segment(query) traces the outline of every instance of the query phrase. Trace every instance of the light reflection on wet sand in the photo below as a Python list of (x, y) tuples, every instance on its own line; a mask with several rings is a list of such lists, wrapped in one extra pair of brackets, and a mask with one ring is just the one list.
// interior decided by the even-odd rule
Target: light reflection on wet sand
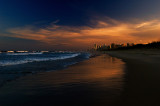
[[(124, 80), (124, 73), (125, 63), (123, 62), (119, 59), (106, 55), (102, 55), (102, 56), (95, 57), (85, 61), (72, 66), (64, 70), (51, 72), (40, 73), (35, 75), (29, 76), (24, 77), (8, 84), (0, 89), (0, 104), (6, 104), (11, 105), (9, 104), (20, 105), (31, 105), (29, 106), (36, 105), (42, 106), (47, 105), (45, 106), (51, 105), (53, 106), (53, 104), (57, 106), (62, 105), (75, 105), (76, 103), (76, 106), (80, 105), (101, 106), (105, 106), (109, 104), (112, 105), (119, 100), (119, 98), (123, 90)], [(9, 101), (11, 102), (6, 102)]]

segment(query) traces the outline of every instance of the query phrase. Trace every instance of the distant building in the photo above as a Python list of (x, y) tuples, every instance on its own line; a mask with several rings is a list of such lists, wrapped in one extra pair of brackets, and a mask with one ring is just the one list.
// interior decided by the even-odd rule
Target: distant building
[(40, 51), (44, 53), (45, 52), (50, 52), (48, 51)]
[(18, 53), (27, 53), (29, 51), (15, 51)]
[(136, 44), (132, 43), (127, 43), (127, 47), (134, 46)]
[(112, 43), (109, 45), (107, 45), (105, 44), (101, 46), (101, 45), (94, 44), (94, 48), (91, 49), (94, 50), (102, 51), (105, 50), (103, 51), (109, 50), (122, 49), (122, 48), (131, 47), (137, 45), (137, 44), (132, 43), (128, 43), (124, 44), (126, 43), (122, 44), (118, 44)]
[(14, 53), (14, 51), (7, 51), (7, 53)]
[(111, 50), (112, 49), (116, 48), (116, 46), (113, 42), (110, 46)]
[(96, 44), (94, 44), (94, 49), (97, 50), (98, 49), (98, 45)]
[(134, 46), (136, 44), (132, 43), (131, 42), (130, 46)]
[(127, 43), (127, 47), (131, 46), (129, 45), (131, 44)]
[(126, 44), (121, 44), (122, 47), (126, 47)]

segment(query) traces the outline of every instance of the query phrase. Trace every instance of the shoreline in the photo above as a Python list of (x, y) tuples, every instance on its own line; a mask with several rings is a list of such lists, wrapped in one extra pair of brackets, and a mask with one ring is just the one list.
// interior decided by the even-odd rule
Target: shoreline
[(111, 51), (104, 53), (100, 52), (95, 55), (92, 54), (89, 59), (80, 62), (75, 64), (71, 65), (65, 69), (57, 71), (44, 72), (35, 74), (28, 76), (23, 77), (11, 82), (0, 88), (0, 105), (5, 103), (10, 104), (8, 105), (1, 105), (4, 106), (8, 106), (11, 104), (15, 104), (35, 106), (36, 105), (42, 106), (47, 103), (48, 105), (55, 104), (56, 106), (69, 104), (70, 105), (74, 105), (81, 106), (85, 104), (87, 105), (104, 106), (108, 105), (109, 106), (148, 106), (152, 105), (159, 106), (160, 104), (159, 100), (160, 96), (160, 90), (159, 92), (160, 87), (159, 83), (160, 79), (160, 69), (159, 60), (160, 54), (152, 51), (147, 52), (145, 51)]
[(125, 74), (125, 78), (126, 82), (124, 86), (124, 91), (122, 96), (122, 100), (120, 104), (124, 106), (152, 106), (150, 105), (159, 106), (160, 104), (159, 100), (160, 94), (160, 90), (159, 92), (160, 86), (159, 84), (158, 84), (160, 80), (160, 61), (159, 63), (160, 57), (160, 53), (159, 51), (155, 51), (137, 50), (123, 50), (121, 51), (112, 51), (104, 52), (107, 54), (114, 57), (122, 59), (126, 64)]
[(11, 105), (15, 106), (19, 105), (28, 106), (28, 105), (33, 106), (37, 105), (42, 106), (46, 105), (47, 106), (53, 105), (58, 106), (62, 105), (62, 106), (66, 105), (75, 106), (84, 106), (82, 105), (89, 106), (91, 105), (96, 106), (104, 106), (108, 105), (110, 106), (117, 103), (118, 100), (119, 102), (120, 97), (123, 87), (123, 78), (124, 72), (123, 74), (124, 63), (119, 59), (103, 54), (103, 55), (98, 56), (90, 58), (77, 64), (75, 64), (71, 66), (66, 69), (59, 71), (45, 72), (24, 77), (21, 78), (11, 82), (0, 88), (0, 105), (5, 106), (9, 106)]
[[(27, 70), (19, 72), (18, 71), (14, 72), (15, 71), (8, 72), (6, 71), (6, 78), (4, 79), (0, 79), (1, 80), (0, 83), (0, 88), (4, 86), (5, 84), (9, 83), (18, 79), (26, 76), (30, 76), (40, 73), (45, 72), (60, 71), (68, 68), (72, 66), (73, 65), (77, 65), (75, 64), (80, 63), (84, 61), (94, 57), (99, 56), (99, 53), (95, 52), (91, 53), (92, 52), (78, 52), (81, 53), (85, 53), (91, 55), (87, 57), (89, 58), (87, 58), (83, 60), (81, 60), (72, 64), (67, 65), (62, 67), (59, 67), (54, 69), (48, 70), (44, 70), (40, 71), (38, 70), (34, 72), (33, 70), (33, 72), (29, 70)], [(20, 64), (14, 66), (19, 67), (21, 65), (26, 65), (29, 63), (23, 63), (25, 64)], [(3, 78), (5, 74), (5, 73), (1, 72), (3, 73), (0, 73), (1, 77)], [(7, 77), (11, 75), (16, 75), (14, 76), (10, 79), (11, 78)], [(69, 59), (71, 60), (72, 58), (69, 58), (64, 60), (69, 60)], [(54, 60), (57, 61), (65, 61), (63, 60)], [(55, 63), (51, 64), (54, 68), (54, 64)], [(17, 69), (22, 70), (24, 69), (17, 68)], [(10, 65), (13, 66), (15, 65)], [(32, 63), (34, 63), (33, 61)], [(4, 67), (6, 67), (5, 65)], [(57, 67), (56, 65), (55, 67)], [(27, 68), (26, 66), (25, 68)]]
[(111, 56), (123, 59), (124, 60), (130, 59), (144, 62), (149, 63), (159, 63), (159, 61), (158, 61), (160, 58), (160, 51), (158, 50), (121, 50), (117, 51), (109, 51), (103, 52)]

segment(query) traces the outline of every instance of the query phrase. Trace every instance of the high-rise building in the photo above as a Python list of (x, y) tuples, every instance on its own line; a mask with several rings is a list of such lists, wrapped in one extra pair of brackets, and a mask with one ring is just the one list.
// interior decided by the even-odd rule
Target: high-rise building
[(94, 49), (97, 50), (98, 49), (98, 45), (96, 44), (94, 44)]

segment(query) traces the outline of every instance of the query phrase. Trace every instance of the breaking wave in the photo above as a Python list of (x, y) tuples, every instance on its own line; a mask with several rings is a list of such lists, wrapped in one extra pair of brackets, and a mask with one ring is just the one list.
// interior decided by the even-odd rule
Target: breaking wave
[[(0, 61), (0, 66), (4, 66), (15, 65), (28, 63), (35, 62), (47, 61), (60, 60), (71, 58), (73, 58), (81, 54), (79, 53), (75, 53), (77, 54), (63, 55), (65, 56), (53, 57), (29, 57), (22, 60), (6, 60)], [(20, 55), (19, 52), (18, 55)]]
[(7, 55), (36, 55), (43, 54), (43, 52), (40, 52), (36, 53), (7, 53)]

